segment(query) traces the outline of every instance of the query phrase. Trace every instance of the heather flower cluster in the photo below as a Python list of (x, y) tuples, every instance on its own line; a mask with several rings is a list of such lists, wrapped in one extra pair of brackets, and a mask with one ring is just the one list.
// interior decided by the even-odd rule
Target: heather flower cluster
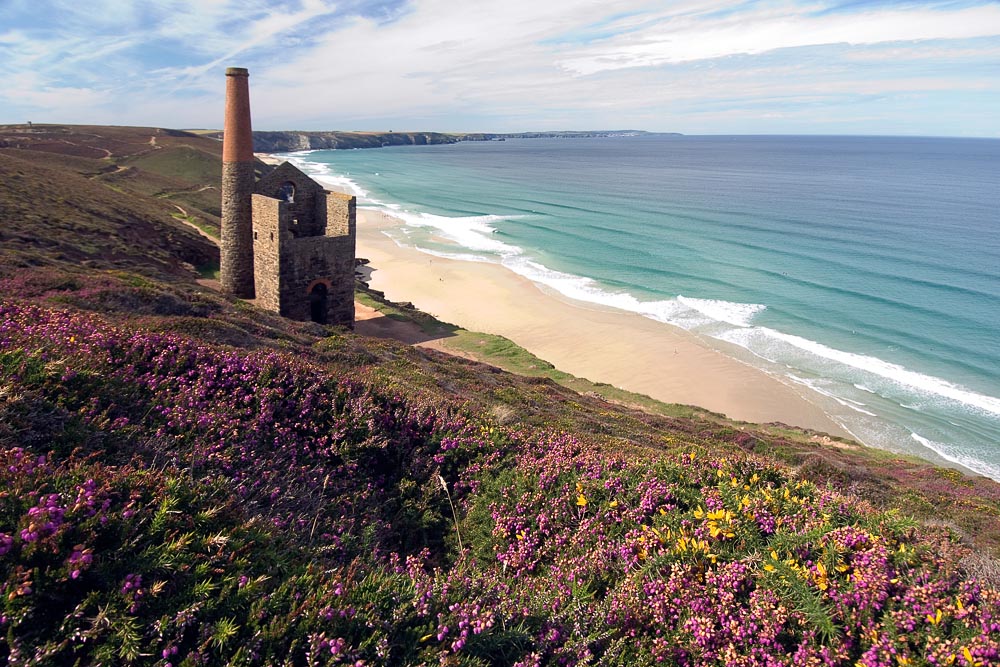
[(780, 466), (745, 454), (713, 459), (692, 439), (673, 453), (581, 440), (561, 430), (505, 425), (448, 401), (428, 401), (360, 372), (345, 376), (297, 354), (227, 350), (178, 336), (113, 325), (97, 316), (0, 302), (0, 418), (14, 427), (0, 430), (0, 659), (12, 664), (270, 665), (493, 664), (528, 665), (634, 664), (771, 666), (784, 665), (1000, 665), (1000, 592), (967, 576), (957, 565), (961, 549), (948, 537), (796, 477)]

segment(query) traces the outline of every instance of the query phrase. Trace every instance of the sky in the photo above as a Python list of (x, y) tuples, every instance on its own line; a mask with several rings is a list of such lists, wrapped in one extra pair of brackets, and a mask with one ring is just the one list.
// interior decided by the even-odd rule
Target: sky
[(691, 0), (0, 0), (0, 123), (116, 124), (178, 128), (220, 128), (227, 66), (249, 68), (254, 130), (385, 130), (513, 132), (539, 130), (637, 129), (690, 134), (854, 134), (1000, 137), (1000, 2), (951, 0), (932, 2), (826, 0), (749, 2)]

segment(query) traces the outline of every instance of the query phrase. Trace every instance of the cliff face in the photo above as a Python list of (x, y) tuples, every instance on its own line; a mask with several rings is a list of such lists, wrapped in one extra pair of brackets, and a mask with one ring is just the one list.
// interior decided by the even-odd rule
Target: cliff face
[(454, 143), (461, 139), (458, 135), (430, 132), (388, 132), (382, 133), (330, 131), (324, 132), (274, 131), (255, 131), (253, 134), (255, 151), (265, 153), (325, 149), (376, 148), (384, 146), (440, 144)]
[[(253, 131), (254, 151), (261, 153), (274, 153), (311, 150), (373, 148), (389, 146), (414, 145), (450, 144), (462, 141), (483, 141), (532, 138), (589, 138), (622, 137), (644, 135), (650, 133), (634, 130), (616, 130), (612, 131), (565, 131), (510, 133), (449, 133), (427, 132), (358, 132), (336, 131)], [(207, 135), (217, 139), (222, 139), (222, 132), (214, 132)]]

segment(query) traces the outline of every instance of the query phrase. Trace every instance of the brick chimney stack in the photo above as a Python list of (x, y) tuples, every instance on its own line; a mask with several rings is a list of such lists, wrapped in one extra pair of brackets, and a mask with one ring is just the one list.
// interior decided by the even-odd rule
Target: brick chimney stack
[(244, 298), (254, 298), (254, 271), (252, 227), (252, 196), (255, 184), (254, 173), (254, 162), (247, 69), (231, 67), (226, 70), (227, 77), (223, 145), (222, 200), (222, 217), (220, 251), (220, 280), (223, 291)]

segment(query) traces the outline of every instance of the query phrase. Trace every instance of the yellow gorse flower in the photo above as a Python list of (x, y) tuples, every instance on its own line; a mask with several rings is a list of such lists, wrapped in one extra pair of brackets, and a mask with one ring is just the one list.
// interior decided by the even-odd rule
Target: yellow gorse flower
[(822, 592), (828, 589), (828, 573), (826, 568), (821, 561), (816, 563), (816, 573), (814, 579), (818, 587)]
[(973, 667), (982, 667), (984, 663), (981, 661), (975, 659), (968, 647), (963, 647), (962, 652), (963, 656), (969, 665)]
[(716, 538), (731, 538), (736, 535), (732, 527), (733, 513), (727, 510), (716, 510), (708, 512), (706, 516), (708, 520), (707, 525), (711, 537)]

